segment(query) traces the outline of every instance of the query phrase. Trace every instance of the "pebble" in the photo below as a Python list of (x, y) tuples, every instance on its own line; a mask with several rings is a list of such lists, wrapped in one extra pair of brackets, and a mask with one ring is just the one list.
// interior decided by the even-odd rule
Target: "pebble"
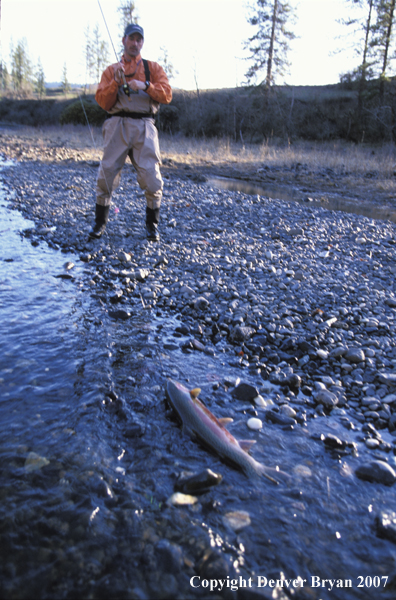
[(262, 421), (258, 418), (253, 417), (247, 420), (247, 427), (252, 430), (258, 431), (262, 429), (263, 425)]
[(386, 538), (396, 544), (396, 513), (392, 511), (382, 511), (376, 518), (376, 525), (377, 535), (382, 538)]
[(232, 392), (232, 396), (238, 400), (246, 402), (254, 402), (255, 398), (259, 396), (258, 389), (254, 386), (248, 383), (241, 382), (237, 386)]
[(393, 485), (396, 480), (396, 473), (389, 464), (383, 461), (377, 460), (373, 460), (375, 461), (368, 462), (361, 465), (355, 470), (355, 474), (361, 479), (373, 482), (381, 483), (387, 485)]
[(365, 445), (370, 449), (375, 449), (379, 447), (380, 443), (381, 442), (377, 439), (369, 438), (365, 441)]
[(210, 488), (219, 484), (222, 480), (222, 475), (215, 473), (210, 469), (206, 469), (198, 473), (192, 473), (183, 471), (179, 476), (175, 484), (175, 489), (184, 494), (201, 494), (207, 492)]
[(269, 398), (265, 399), (260, 395), (258, 395), (258, 396), (254, 398), (254, 403), (257, 407), (264, 408), (265, 408), (274, 404), (272, 400)]
[(50, 461), (46, 458), (34, 452), (30, 452), (27, 457), (25, 463), (25, 468), (26, 472), (31, 472), (42, 469), (45, 466), (49, 465)]
[(233, 531), (238, 532), (247, 527), (251, 524), (251, 521), (249, 513), (245, 511), (231, 511), (227, 513), (222, 517), (223, 522), (226, 527), (230, 527)]
[(175, 493), (171, 495), (169, 499), (167, 501), (167, 505), (180, 506), (193, 505), (197, 503), (199, 499), (194, 496), (187, 494), (186, 494), (179, 492), (175, 492)]

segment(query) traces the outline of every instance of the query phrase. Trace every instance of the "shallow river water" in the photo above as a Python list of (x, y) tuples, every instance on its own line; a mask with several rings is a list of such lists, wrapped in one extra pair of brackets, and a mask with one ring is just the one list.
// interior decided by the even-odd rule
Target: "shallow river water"
[[(221, 383), (227, 378), (238, 376), (249, 382), (249, 375), (229, 365), (226, 355), (184, 354), (178, 347), (182, 340), (174, 335), (178, 315), (165, 317), (140, 307), (129, 321), (114, 321), (89, 286), (89, 268), (75, 256), (50, 249), (44, 243), (35, 248), (19, 231), (32, 225), (0, 200), (1, 231), (0, 288), (0, 536), (0, 594), (2, 598), (169, 598), (220, 597), (209, 588), (222, 579), (225, 586), (220, 596), (235, 598), (358, 599), (395, 597), (396, 545), (376, 535), (375, 515), (395, 507), (395, 489), (360, 481), (353, 474), (364, 453), (353, 431), (344, 430), (336, 418), (320, 417), (289, 431), (267, 422), (259, 434), (247, 430), (247, 418), (261, 411), (234, 401)], [(202, 389), (201, 397), (217, 416), (233, 415), (232, 433), (238, 438), (255, 438), (257, 442), (252, 452), (257, 460), (287, 472), (291, 479), (276, 486), (265, 480), (252, 481), (192, 441), (169, 414), (163, 387), (168, 376)], [(224, 476), (221, 484), (205, 494), (192, 506), (168, 506), (177, 474), (184, 470), (199, 471), (207, 467)], [(358, 455), (336, 456), (326, 451), (322, 442), (312, 437), (332, 432), (357, 443)], [(230, 528), (230, 513), (238, 513), (240, 528)], [(73, 279), (68, 279), (65, 263), (74, 261)], [(279, 580), (281, 587), (274, 591), (270, 580)], [(269, 386), (268, 397), (276, 391)]]
[(210, 177), (208, 180), (208, 185), (232, 191), (237, 191), (248, 194), (261, 196), (288, 201), (294, 201), (300, 203), (305, 203), (309, 202), (309, 206), (316, 207), (321, 207), (331, 210), (361, 215), (372, 219), (389, 220), (396, 223), (396, 211), (390, 207), (383, 207), (373, 203), (371, 204), (363, 202), (359, 199), (346, 198), (343, 194), (320, 194), (319, 198), (309, 197), (296, 188), (272, 184), (254, 185), (249, 182), (225, 177)]

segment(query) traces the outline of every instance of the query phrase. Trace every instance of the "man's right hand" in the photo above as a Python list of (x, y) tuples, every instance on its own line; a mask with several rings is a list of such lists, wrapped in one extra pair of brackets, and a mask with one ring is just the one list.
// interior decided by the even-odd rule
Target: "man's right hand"
[(120, 86), (124, 84), (125, 82), (125, 78), (123, 69), (120, 67), (114, 67), (114, 78), (118, 85)]

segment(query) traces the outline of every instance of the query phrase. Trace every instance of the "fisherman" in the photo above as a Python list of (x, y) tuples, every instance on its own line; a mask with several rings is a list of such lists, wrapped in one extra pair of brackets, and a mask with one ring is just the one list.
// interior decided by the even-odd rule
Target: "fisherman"
[(95, 97), (97, 102), (109, 114), (103, 126), (104, 151), (97, 178), (95, 223), (89, 234), (90, 238), (100, 238), (104, 233), (109, 216), (112, 192), (117, 188), (125, 161), (128, 155), (137, 172), (137, 180), (146, 197), (146, 222), (147, 240), (159, 241), (158, 227), (163, 184), (159, 167), (160, 155), (158, 133), (154, 123), (154, 116), (159, 108), (159, 104), (169, 104), (172, 98), (172, 90), (166, 74), (159, 64), (142, 59), (141, 52), (144, 41), (144, 32), (142, 27), (136, 24), (129, 24), (126, 28), (122, 40), (124, 52), (120, 62), (107, 67), (103, 73)]

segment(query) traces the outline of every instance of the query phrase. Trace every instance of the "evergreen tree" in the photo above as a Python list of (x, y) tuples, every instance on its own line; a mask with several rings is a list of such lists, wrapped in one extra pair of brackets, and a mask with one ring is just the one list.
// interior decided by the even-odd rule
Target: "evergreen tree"
[(373, 75), (373, 67), (375, 63), (375, 58), (371, 51), (374, 25), (378, 0), (346, 0), (349, 5), (354, 9), (354, 15), (346, 19), (341, 20), (341, 23), (352, 29), (353, 35), (353, 47), (360, 60), (359, 66), (350, 73), (343, 74), (340, 81), (354, 80), (358, 80), (358, 119), (360, 123), (363, 105), (363, 98), (366, 88), (366, 83)]
[(62, 91), (65, 96), (71, 91), (71, 87), (68, 80), (67, 73), (67, 68), (66, 63), (64, 63), (62, 75), (61, 87)]
[(110, 61), (109, 55), (108, 44), (101, 36), (98, 23), (94, 27), (91, 43), (91, 61), (92, 72), (94, 76), (94, 81), (99, 82), (103, 71), (108, 65)]
[(94, 65), (92, 42), (90, 29), (88, 24), (86, 28), (84, 33), (85, 37), (84, 53), (85, 61), (85, 88), (84, 93), (86, 93), (87, 86), (89, 89), (89, 82), (93, 80), (93, 63)]
[(168, 53), (165, 47), (161, 46), (160, 48), (161, 52), (161, 54), (158, 60), (159, 64), (161, 65), (165, 72), (169, 80), (173, 79), (178, 73), (175, 69), (171, 61), (170, 61)]
[(17, 96), (28, 96), (32, 89), (31, 66), (31, 62), (28, 55), (26, 39), (21, 39), (17, 44), (15, 48), (11, 45), (11, 50), (10, 54), (11, 58), (11, 77), (12, 87)]
[(251, 8), (251, 13), (247, 20), (256, 30), (255, 34), (246, 42), (245, 47), (249, 49), (251, 54), (249, 58), (252, 64), (246, 74), (247, 81), (252, 83), (262, 71), (266, 71), (265, 79), (260, 84), (264, 83), (268, 90), (274, 82), (276, 77), (284, 75), (289, 65), (287, 58), (289, 47), (289, 42), (295, 38), (294, 33), (287, 26), (294, 21), (295, 13), (289, 2), (282, 0), (256, 0), (256, 6)]
[(5, 62), (0, 62), (0, 94), (4, 94), (9, 89), (10, 83), (10, 79), (8, 71)]
[(121, 37), (123, 37), (126, 26), (133, 23), (138, 23), (138, 15), (137, 15), (135, 2), (131, 0), (121, 0), (117, 9), (117, 11), (120, 15), (119, 25), (121, 32)]
[(35, 90), (40, 100), (46, 94), (45, 81), (45, 77), (44, 72), (40, 58), (39, 59), (37, 65), (35, 76)]
[(86, 69), (86, 75), (87, 81), (91, 81), (99, 82), (102, 72), (110, 62), (108, 44), (101, 36), (98, 23), (96, 24), (92, 34), (90, 32), (89, 25), (85, 31), (85, 45), (84, 49)]
[(344, 25), (352, 29), (353, 48), (360, 60), (359, 66), (351, 73), (348, 73), (342, 76), (350, 79), (362, 79), (365, 81), (372, 76), (372, 67), (374, 63), (374, 59), (370, 54), (374, 23), (375, 23), (376, 7), (378, 0), (346, 0), (347, 4), (351, 6), (355, 13), (340, 21)]
[(380, 101), (382, 105), (384, 94), (384, 86), (390, 65), (390, 61), (395, 58), (394, 51), (392, 54), (391, 49), (393, 40), (396, 0), (378, 0), (377, 15), (377, 21), (374, 27), (374, 38), (372, 42), (372, 47), (376, 54), (379, 66), (380, 88), (379, 86)]

